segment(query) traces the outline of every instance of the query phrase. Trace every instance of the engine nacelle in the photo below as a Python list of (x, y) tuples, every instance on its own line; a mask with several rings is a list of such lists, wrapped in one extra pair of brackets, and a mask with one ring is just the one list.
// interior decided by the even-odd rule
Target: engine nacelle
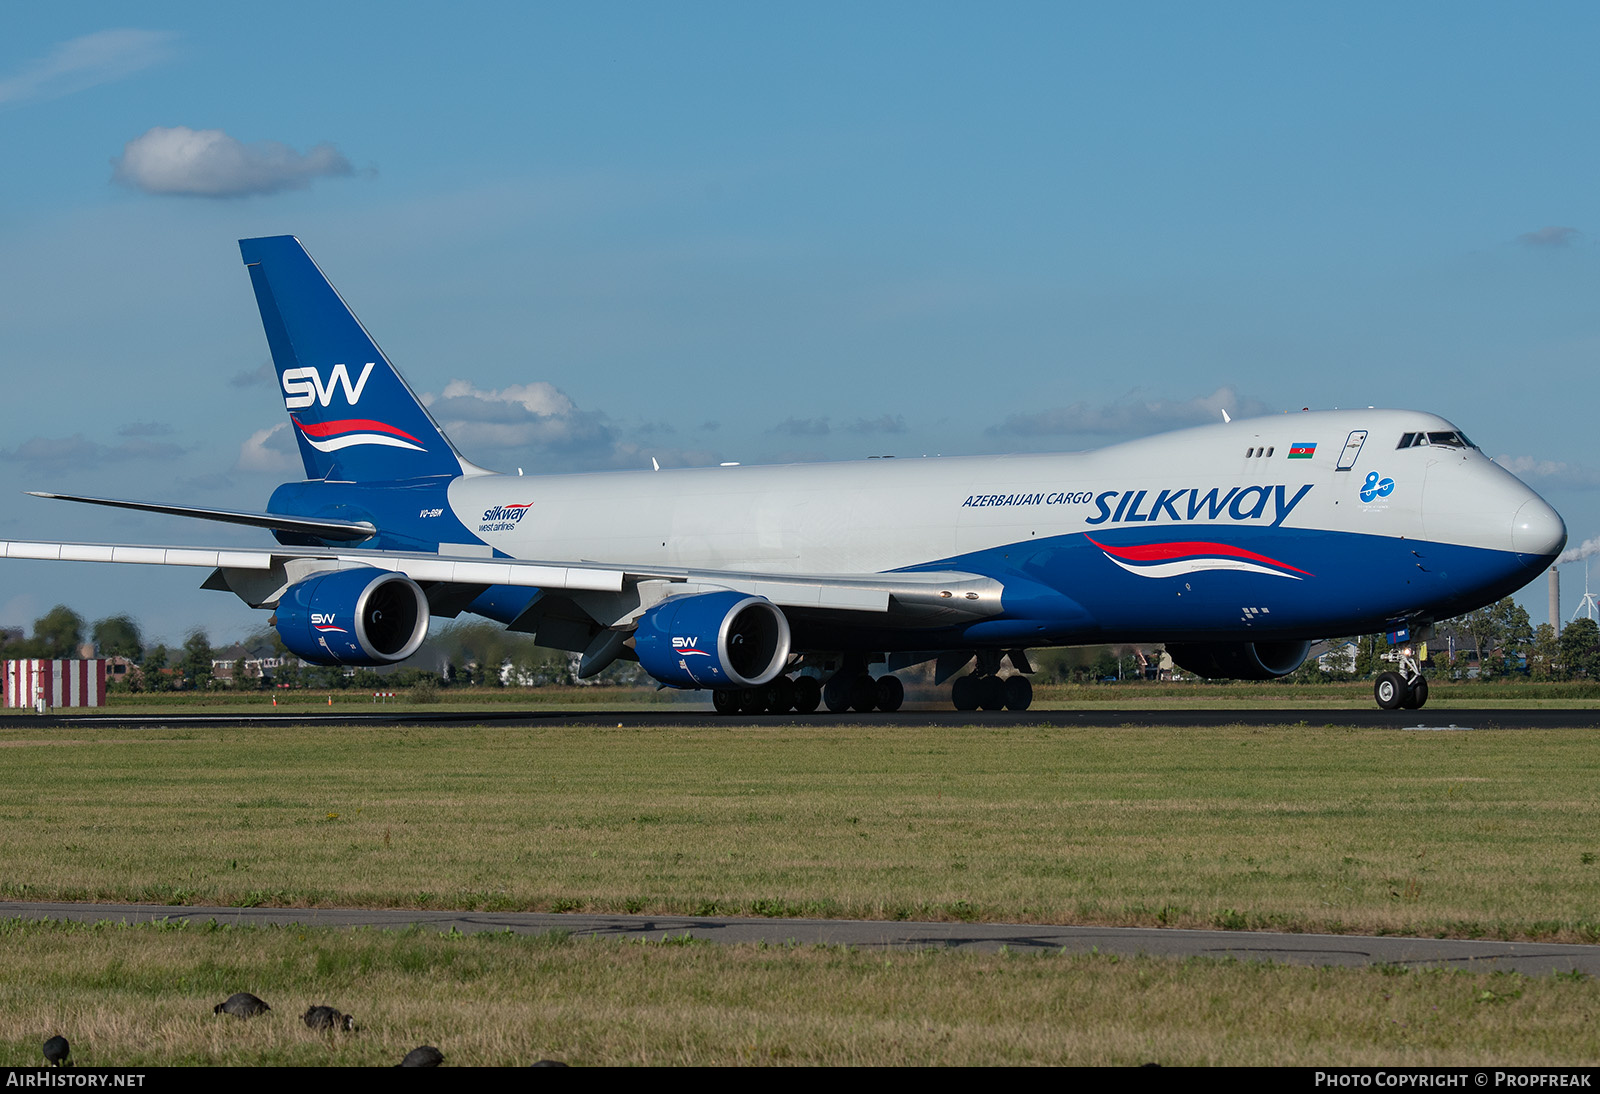
[(276, 627), (286, 647), (305, 660), (324, 665), (378, 665), (402, 661), (416, 652), (428, 634), (429, 605), (420, 586), (403, 574), (367, 566), (323, 572), (293, 585), (281, 595), (276, 614)]
[(1249, 680), (1275, 679), (1290, 674), (1305, 661), (1311, 645), (1307, 640), (1230, 643), (1197, 643), (1167, 644), (1166, 649), (1174, 663), (1188, 671), (1203, 677)]
[(641, 615), (634, 637), (637, 659), (651, 676), (668, 685), (690, 688), (739, 688), (759, 686), (773, 680), (786, 665), (790, 649), (790, 629), (782, 610), (764, 598), (731, 591), (670, 597)]

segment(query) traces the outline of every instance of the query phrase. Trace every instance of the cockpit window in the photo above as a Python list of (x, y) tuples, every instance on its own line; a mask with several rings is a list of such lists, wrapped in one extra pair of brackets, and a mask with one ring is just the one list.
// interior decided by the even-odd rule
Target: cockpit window
[(1437, 446), (1463, 448), (1471, 448), (1476, 447), (1459, 431), (1436, 431), (1432, 432), (1410, 432), (1403, 434), (1396, 449), (1422, 446)]

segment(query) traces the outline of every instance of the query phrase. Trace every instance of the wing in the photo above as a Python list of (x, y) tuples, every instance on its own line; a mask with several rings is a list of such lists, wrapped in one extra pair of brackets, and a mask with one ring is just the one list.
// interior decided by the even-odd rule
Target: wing
[[(990, 577), (955, 571), (894, 572), (859, 575), (821, 575), (624, 565), (579, 560), (561, 561), (451, 556), (438, 553), (291, 547), (251, 548), (0, 541), (0, 558), (201, 567), (212, 571), (202, 587), (233, 592), (252, 607), (275, 608), (287, 588), (316, 574), (350, 567), (369, 567), (401, 573), (422, 586), (434, 614), (452, 617), (467, 609), (487, 590), (499, 587), (561, 594), (579, 605), (598, 628), (627, 627), (638, 615), (666, 597), (715, 589), (726, 589), (763, 597), (800, 616), (868, 612), (879, 625), (918, 627), (954, 625), (1000, 614), (1002, 585)], [(519, 630), (534, 630), (542, 613), (537, 599), (505, 622)]]

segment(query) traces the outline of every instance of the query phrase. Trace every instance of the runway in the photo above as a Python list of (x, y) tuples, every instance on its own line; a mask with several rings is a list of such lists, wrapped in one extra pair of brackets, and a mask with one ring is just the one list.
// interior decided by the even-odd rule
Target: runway
[(0, 727), (148, 729), (170, 727), (219, 728), (324, 725), (355, 726), (489, 726), (590, 725), (598, 727), (665, 728), (742, 725), (820, 729), (851, 725), (917, 727), (991, 726), (996, 727), (1045, 726), (1054, 728), (1260, 726), (1295, 725), (1414, 730), (1600, 729), (1600, 708), (1462, 708), (1414, 711), (1371, 708), (1132, 708), (965, 712), (943, 709), (905, 709), (895, 712), (720, 716), (710, 709), (686, 709), (680, 704), (644, 711), (563, 710), (495, 708), (475, 711), (392, 712), (353, 700), (345, 707), (249, 712), (158, 714), (61, 713), (10, 717), (0, 721)]
[(416, 925), (444, 932), (510, 931), (521, 935), (569, 931), (573, 936), (654, 941), (687, 937), (725, 944), (826, 945), (879, 949), (966, 949), (989, 952), (1143, 955), (1172, 958), (1216, 958), (1310, 966), (1361, 967), (1380, 965), (1451, 968), (1539, 975), (1575, 971), (1600, 976), (1600, 946), (1525, 942), (1021, 924), (907, 922), (629, 915), (601, 915), (350, 909), (289, 909), (97, 904), (0, 902), (0, 917), (33, 920), (144, 923), (165, 920), (240, 926), (298, 925), (331, 928), (405, 929)]

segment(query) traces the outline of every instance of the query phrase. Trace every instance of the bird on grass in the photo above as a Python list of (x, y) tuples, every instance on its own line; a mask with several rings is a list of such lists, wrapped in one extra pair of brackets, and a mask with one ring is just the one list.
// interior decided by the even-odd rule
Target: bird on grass
[(442, 1065), (443, 1057), (439, 1049), (430, 1045), (424, 1045), (411, 1050), (397, 1067), (436, 1067)]
[(309, 1008), (301, 1018), (309, 1029), (320, 1031), (327, 1030), (354, 1031), (358, 1028), (352, 1016), (326, 1005), (316, 1005)]
[(70, 1045), (66, 1038), (58, 1034), (51, 1037), (43, 1043), (43, 1054), (48, 1063), (52, 1066), (58, 1067), (69, 1066)]
[(271, 1010), (270, 1006), (263, 1000), (249, 992), (238, 992), (214, 1007), (214, 1014), (226, 1013), (241, 1018), (249, 1018)]

